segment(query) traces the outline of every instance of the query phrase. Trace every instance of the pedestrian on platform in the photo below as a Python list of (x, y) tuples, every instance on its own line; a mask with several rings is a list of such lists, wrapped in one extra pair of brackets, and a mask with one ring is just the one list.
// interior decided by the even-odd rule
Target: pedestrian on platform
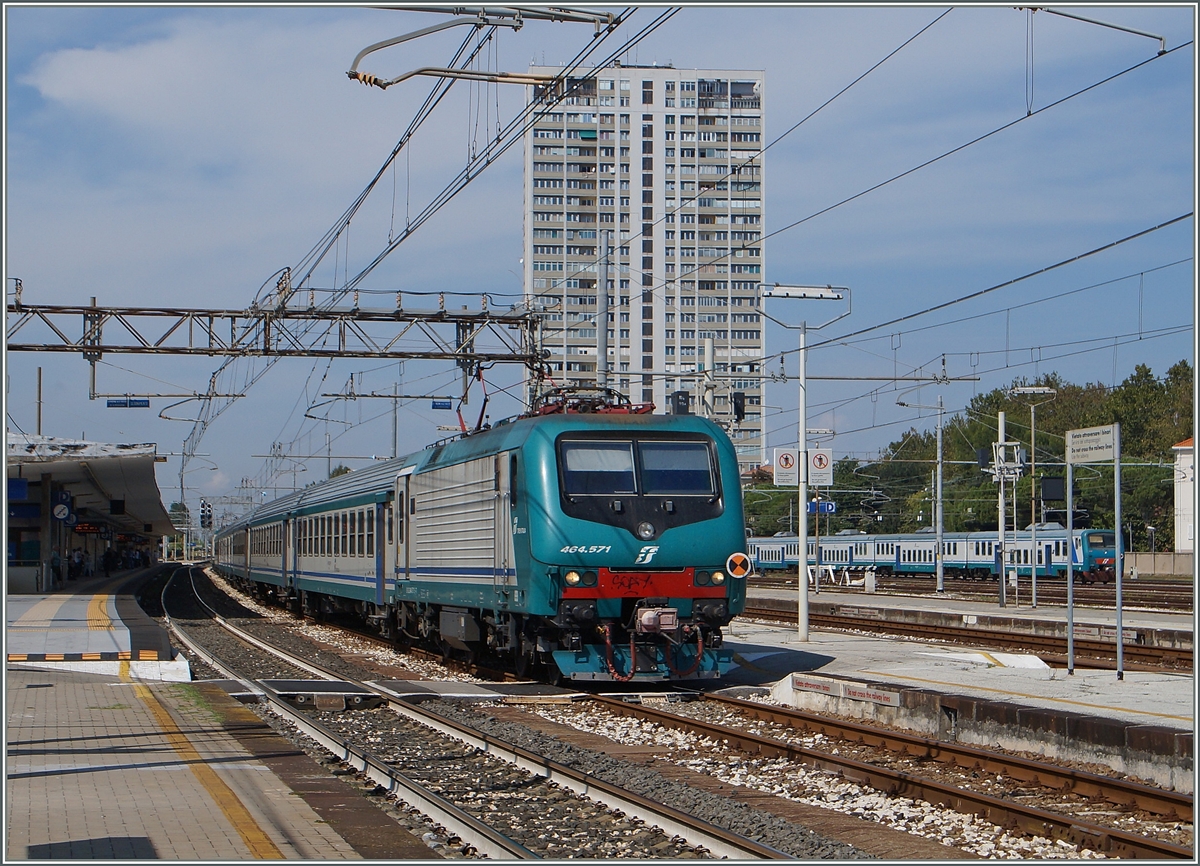
[(52, 551), (51, 562), (51, 569), (55, 585), (57, 586), (62, 580), (61, 557), (56, 549)]

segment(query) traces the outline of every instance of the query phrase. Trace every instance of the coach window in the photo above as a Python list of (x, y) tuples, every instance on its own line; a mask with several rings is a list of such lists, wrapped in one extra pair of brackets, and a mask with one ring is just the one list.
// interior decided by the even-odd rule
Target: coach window
[(358, 547), (357, 552), (359, 556), (366, 556), (366, 538), (365, 517), (364, 512), (360, 510), (358, 513)]
[(347, 534), (348, 540), (348, 549), (347, 554), (351, 556), (358, 556), (357, 544), (355, 540), (356, 536), (360, 529), (359, 520), (360, 514), (353, 511), (349, 512), (349, 521)]
[(352, 529), (350, 525), (350, 512), (343, 512), (340, 536), (341, 541), (340, 550), (342, 556), (350, 556), (350, 539)]
[(373, 557), (375, 553), (374, 544), (374, 534), (375, 522), (373, 510), (367, 512), (366, 533), (366, 554)]
[(393, 504), (389, 502), (385, 508), (385, 520), (387, 527), (387, 533), (386, 538), (389, 545), (394, 544), (394, 528), (393, 524), (394, 516), (394, 508)]

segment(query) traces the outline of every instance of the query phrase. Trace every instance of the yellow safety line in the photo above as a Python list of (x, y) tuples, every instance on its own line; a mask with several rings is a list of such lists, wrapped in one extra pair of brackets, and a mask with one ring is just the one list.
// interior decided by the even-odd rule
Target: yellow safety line
[[(259, 826), (257, 822), (237, 796), (212, 768), (207, 764), (186, 736), (178, 727), (170, 714), (146, 685), (137, 684), (134, 691), (153, 713), (171, 745), (182, 760), (187, 764), (198, 781), (208, 792), (247, 846), (253, 859), (285, 859), (284, 855), (271, 839)], [(129, 681), (129, 662), (121, 662), (120, 675), (122, 680)]]
[(1097, 709), (1115, 710), (1135, 714), (1185, 721), (1193, 721), (1192, 717), (1150, 712), (1142, 710), (1128, 709), (1060, 698), (1047, 697), (974, 685), (964, 686), (960, 683), (955, 683), (889, 673), (864, 670), (862, 673), (888, 678), (901, 679), (946, 686), (991, 692), (1013, 696), (1046, 701), (1069, 704)]
[(979, 654), (983, 656), (988, 661), (996, 666), (1001, 667), (1007, 667), (997, 659), (991, 654), (985, 651), (979, 651)]
[(107, 611), (107, 602), (112, 596), (104, 594), (94, 594), (89, 602), (87, 610), (88, 630), (110, 630), (114, 627)]

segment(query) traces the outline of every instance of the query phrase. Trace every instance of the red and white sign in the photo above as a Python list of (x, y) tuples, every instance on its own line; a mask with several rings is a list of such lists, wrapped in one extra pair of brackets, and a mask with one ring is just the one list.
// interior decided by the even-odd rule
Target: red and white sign
[(786, 486), (799, 487), (799, 450), (794, 448), (774, 448), (774, 485), (779, 486)]
[(808, 482), (810, 486), (833, 486), (833, 466), (832, 449), (810, 449), (808, 453)]

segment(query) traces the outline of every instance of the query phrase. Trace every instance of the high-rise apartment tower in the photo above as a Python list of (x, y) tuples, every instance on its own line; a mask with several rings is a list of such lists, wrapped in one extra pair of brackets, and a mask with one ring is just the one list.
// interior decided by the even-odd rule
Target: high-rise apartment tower
[[(679, 405), (679, 392), (687, 392), (690, 411), (709, 415), (727, 427), (745, 470), (764, 463), (761, 407), (765, 326), (759, 308), (764, 268), (763, 72), (616, 65), (578, 71), (557, 90), (530, 87), (529, 98), (538, 109), (525, 140), (524, 282), (528, 301), (545, 310), (544, 344), (555, 385), (595, 386), (598, 366), (597, 315), (607, 239), (608, 352), (607, 383), (637, 402), (653, 402), (661, 410)], [(559, 74), (562, 68), (530, 67), (533, 74)]]

